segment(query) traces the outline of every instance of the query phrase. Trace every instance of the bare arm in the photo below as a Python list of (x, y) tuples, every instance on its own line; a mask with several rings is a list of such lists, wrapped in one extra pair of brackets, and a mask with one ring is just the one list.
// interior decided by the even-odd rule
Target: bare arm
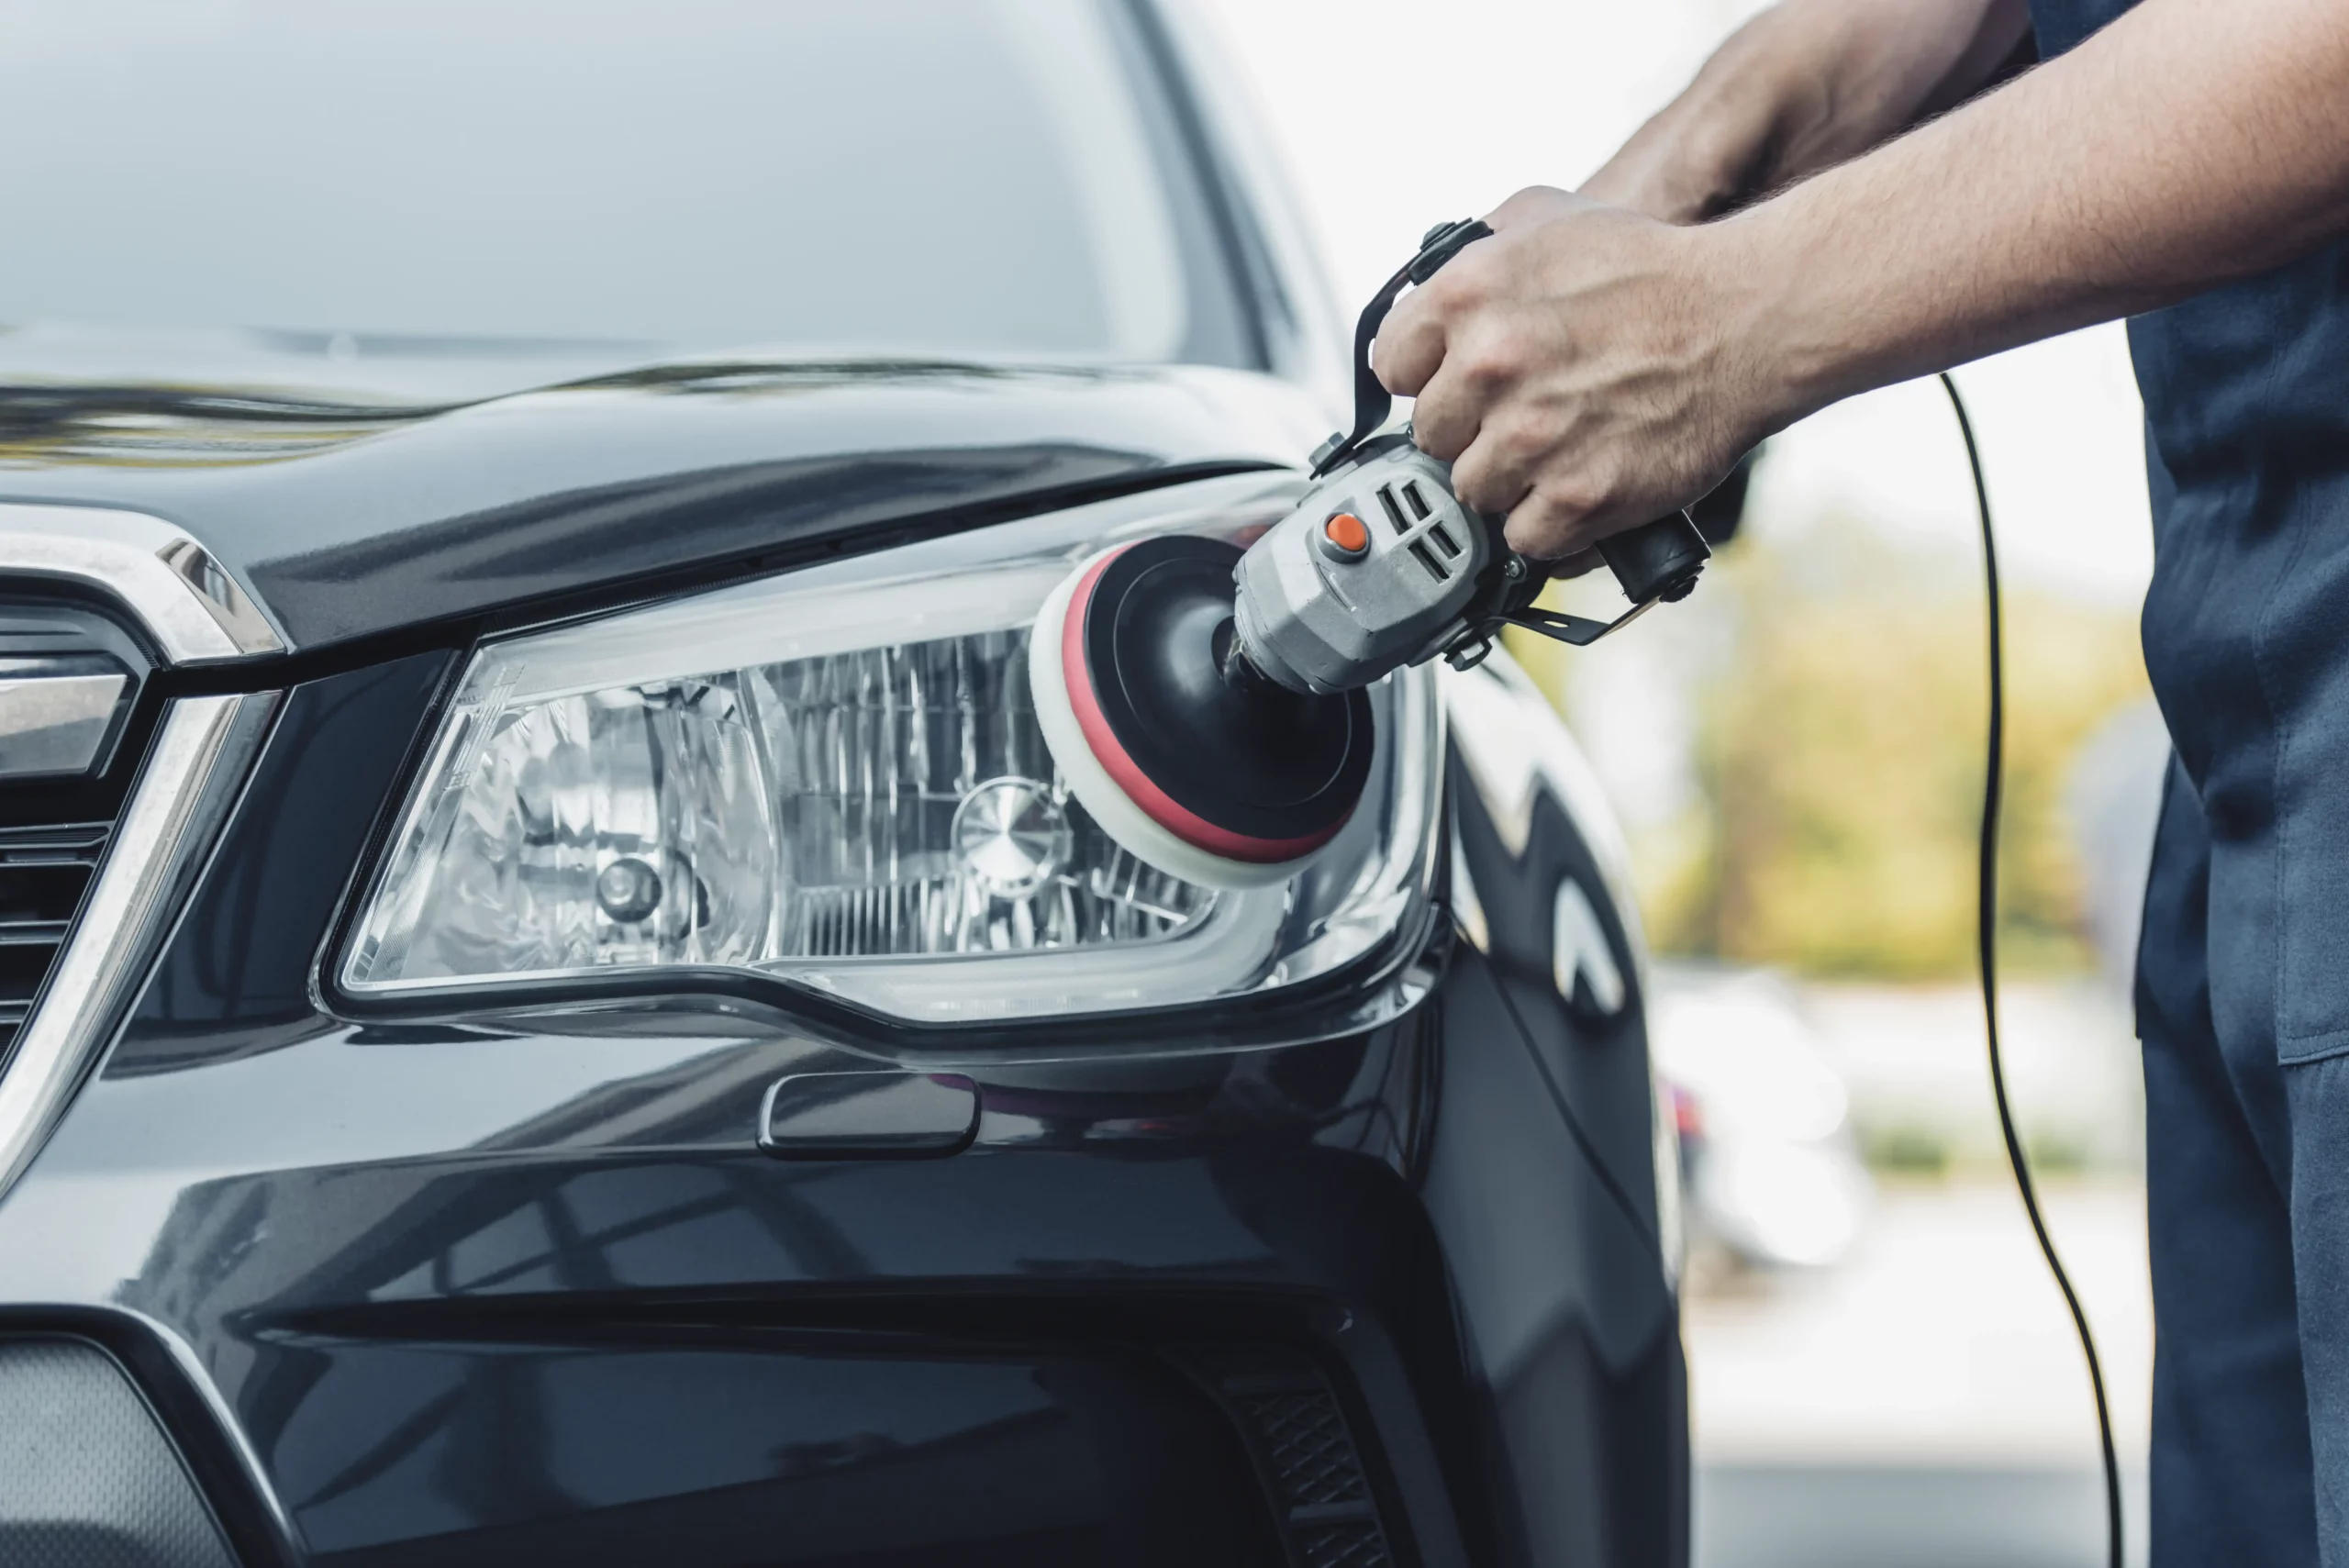
[(1584, 195), (1675, 223), (1702, 221), (1869, 150), (1928, 115), (1943, 111), (1983, 87), (2020, 46), (2030, 28), (2026, 0), (1784, 0), (1745, 24), (1715, 52), (1687, 88), (1641, 128), (1581, 190)]
[(2349, 229), (2349, 9), (2332, 0), (2151, 0), (2074, 52), (1876, 154), (1824, 175), (1709, 236), (1769, 269), (1786, 289), (1767, 308), (1786, 328), (1777, 343), (1798, 412), (1853, 393), (2089, 323), (2157, 307), (2280, 264)]
[(1472, 248), (1390, 317), (1375, 361), (1391, 387), (1420, 397), (1413, 416), (1422, 446), (1450, 460), (1471, 503), (1508, 514), (1511, 542), (1535, 555), (1560, 556), (1702, 495), (1760, 437), (1842, 396), (2090, 322), (2154, 307), (2285, 261), (2349, 228), (2349, 11), (2336, 0), (2149, 0), (2068, 55), (1920, 129), (1720, 222), (1685, 229), (1555, 191), (1522, 192), (1493, 216), (1498, 238)]

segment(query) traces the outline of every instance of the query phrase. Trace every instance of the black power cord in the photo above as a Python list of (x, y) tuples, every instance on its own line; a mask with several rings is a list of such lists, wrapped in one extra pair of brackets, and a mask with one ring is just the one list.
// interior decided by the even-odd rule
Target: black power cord
[(2009, 1105), (1999, 1036), (1996, 985), (1997, 853), (2002, 791), (2004, 737), (2004, 700), (2001, 602), (1991, 509), (1976, 439), (1965, 403), (1951, 375), (1938, 376), (1954, 410), (1965, 448), (1975, 491), (1984, 563), (1987, 626), (1989, 696), (1984, 791), (1979, 836), (1977, 951), (1990, 1073), (1998, 1121), (2014, 1179), (2042, 1254), (2069, 1309), (2087, 1368), (2097, 1413), (2106, 1495), (2109, 1568), (2123, 1568), (2123, 1529), (2120, 1472), (2100, 1360), (2087, 1315), (2044, 1221)]

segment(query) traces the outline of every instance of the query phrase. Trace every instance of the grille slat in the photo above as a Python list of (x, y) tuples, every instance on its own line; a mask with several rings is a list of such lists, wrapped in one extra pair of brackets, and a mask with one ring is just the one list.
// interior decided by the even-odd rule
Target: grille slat
[(1243, 1396), (1238, 1401), (1262, 1434), (1277, 1481), (1292, 1508), (1352, 1500), (1365, 1496), (1363, 1478), (1350, 1439), (1333, 1399), (1323, 1390), (1316, 1388)]
[(1377, 1526), (1371, 1522), (1308, 1532), (1297, 1542), (1307, 1568), (1389, 1568), (1392, 1559)]
[(113, 672), (117, 684), (105, 735), (79, 751), (75, 773), (36, 770), (35, 763), (59, 761), (41, 751), (40, 728), (27, 731), (22, 704), (0, 741), (0, 1071), (21, 1031), (83, 906), (162, 708), (150, 688), (151, 639), (96, 605), (33, 594), (23, 584), (0, 582), (0, 660), (19, 681), (57, 689), (92, 671)]
[(1303, 1356), (1273, 1348), (1231, 1348), (1213, 1352), (1208, 1376), (1239, 1426), (1289, 1549), (1290, 1561), (1300, 1568), (1394, 1568), (1396, 1558), (1384, 1529), (1364, 1458), (1336, 1390), (1322, 1371)]
[(71, 927), (111, 831), (107, 824), (73, 823), (0, 828), (0, 1051), (16, 1039)]

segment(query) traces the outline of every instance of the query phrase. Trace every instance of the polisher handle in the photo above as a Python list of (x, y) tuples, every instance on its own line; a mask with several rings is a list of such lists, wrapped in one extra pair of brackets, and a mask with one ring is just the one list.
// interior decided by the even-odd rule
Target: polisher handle
[(1498, 618), (1574, 646), (1586, 646), (1626, 626), (1657, 603), (1676, 602), (1691, 593), (1711, 550), (1686, 512), (1679, 512), (1604, 539), (1597, 547), (1631, 605), (1630, 608), (1609, 622), (1535, 606), (1530, 600), (1540, 585), (1536, 574), (1521, 573), (1518, 592), (1522, 600)]
[(1687, 512), (1675, 512), (1652, 522), (1603, 539), (1597, 548), (1632, 605), (1678, 601), (1691, 593), (1711, 550)]

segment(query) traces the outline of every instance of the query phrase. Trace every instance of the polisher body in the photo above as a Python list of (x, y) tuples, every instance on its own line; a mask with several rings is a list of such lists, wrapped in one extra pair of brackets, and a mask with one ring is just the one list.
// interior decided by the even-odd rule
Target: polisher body
[(1633, 607), (1609, 623), (1535, 607), (1543, 575), (1506, 546), (1502, 520), (1467, 507), (1453, 493), (1450, 466), (1416, 448), (1408, 430), (1380, 434), (1392, 403), (1369, 361), (1376, 332), (1394, 299), (1491, 229), (1471, 219), (1431, 229), (1413, 261), (1389, 279), (1356, 322), (1354, 422), (1314, 452), (1311, 483), (1296, 506), (1242, 554), (1218, 541), (1166, 536), (1119, 546), (1085, 563), (1044, 602), (1030, 639), (1029, 672), (1039, 726), (1070, 790), (1111, 837), (1147, 864), (1204, 885), (1239, 889), (1281, 883), (1332, 841), (1352, 817), (1369, 779), (1377, 739), (1366, 687), (1396, 670), (1442, 655), (1461, 668), (1483, 659), (1505, 624), (1585, 645), (1692, 588), (1709, 551), (1691, 521), (1675, 513), (1598, 545)]
[(1426, 661), (1470, 636), (1475, 610), (1497, 617), (1510, 560), (1496, 523), (1464, 506), (1452, 491), (1449, 465), (1423, 452), (1400, 433), (1375, 438), (1310, 486), (1292, 512), (1252, 544), (1238, 566), (1235, 631), (1241, 651), (1262, 674), (1297, 693), (1329, 694), (1358, 688), (1398, 668)]

